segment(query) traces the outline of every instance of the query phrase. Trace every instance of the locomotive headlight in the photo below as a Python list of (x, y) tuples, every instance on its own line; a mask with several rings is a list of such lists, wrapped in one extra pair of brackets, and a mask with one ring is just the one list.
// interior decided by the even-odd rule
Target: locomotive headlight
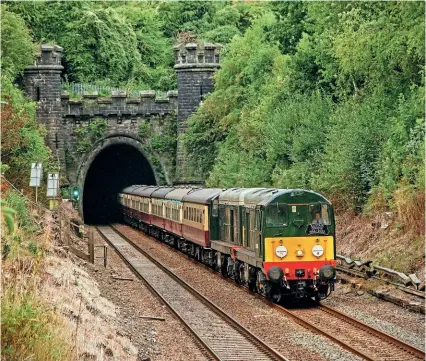
[(317, 244), (318, 245), (316, 245), (312, 248), (312, 252), (314, 256), (319, 257), (323, 256), (324, 250), (322, 246)]
[(280, 258), (284, 258), (287, 254), (288, 251), (287, 250), (285, 246), (280, 245), (280, 246), (277, 247), (275, 253), (276, 251), (276, 255)]
[(303, 257), (303, 250), (297, 250), (296, 255), (298, 257)]

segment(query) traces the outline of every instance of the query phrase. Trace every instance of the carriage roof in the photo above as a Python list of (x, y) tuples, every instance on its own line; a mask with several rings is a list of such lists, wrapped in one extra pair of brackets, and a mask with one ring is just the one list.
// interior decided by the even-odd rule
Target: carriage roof
[(219, 195), (222, 190), (221, 189), (211, 188), (194, 188), (183, 197), (183, 201), (185, 202), (189, 202), (203, 204), (208, 204), (215, 198)]

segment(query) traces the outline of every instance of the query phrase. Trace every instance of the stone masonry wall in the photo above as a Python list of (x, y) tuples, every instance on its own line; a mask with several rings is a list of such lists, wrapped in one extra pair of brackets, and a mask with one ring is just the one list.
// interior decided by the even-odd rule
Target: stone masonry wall
[(175, 54), (175, 70), (178, 76), (178, 138), (176, 160), (176, 172), (175, 183), (201, 183), (202, 179), (192, 171), (188, 165), (187, 156), (181, 136), (186, 133), (187, 125), (187, 120), (200, 104), (206, 94), (212, 91), (214, 87), (212, 76), (219, 67), (219, 56), (220, 46), (212, 44), (199, 44), (191, 43), (184, 46), (178, 46), (174, 48)]
[[(80, 99), (70, 99), (69, 93), (61, 93), (61, 75), (63, 68), (61, 64), (62, 48), (58, 46), (42, 45), (40, 55), (35, 64), (26, 68), (24, 72), (24, 82), (27, 95), (39, 103), (36, 116), (39, 121), (44, 124), (48, 131), (46, 143), (59, 158), (62, 172), (72, 185), (82, 177), (78, 173), (89, 156), (92, 150), (82, 154), (77, 151), (78, 141), (77, 137), (78, 129), (85, 127), (97, 119), (105, 119), (106, 127), (102, 138), (94, 140), (93, 149), (102, 146), (102, 142), (113, 137), (120, 139), (134, 139), (140, 145), (152, 166), (160, 184), (191, 183), (202, 181), (189, 171), (186, 154), (180, 137), (187, 129), (186, 121), (199, 105), (205, 95), (213, 90), (212, 77), (219, 66), (219, 53), (220, 47), (212, 44), (197, 44), (193, 43), (174, 47), (175, 59), (175, 69), (178, 75), (178, 91), (168, 91), (166, 98), (156, 98), (155, 91), (142, 91), (139, 97), (129, 97), (122, 93), (114, 93), (109, 97), (100, 97), (96, 94), (86, 94)], [(168, 154), (152, 144), (161, 144), (166, 131), (170, 139), (170, 131), (176, 130), (177, 121), (177, 146), (167, 148)]]
[(36, 113), (36, 118), (45, 126), (48, 131), (46, 138), (46, 143), (59, 158), (61, 166), (64, 167), (65, 161), (65, 151), (63, 134), (61, 130), (62, 111), (61, 104), (61, 73), (63, 69), (61, 64), (62, 52), (62, 48), (58, 46), (41, 45), (41, 53), (37, 60), (35, 65), (26, 68), (24, 74), (25, 89), (28, 96), (33, 100), (39, 103)]

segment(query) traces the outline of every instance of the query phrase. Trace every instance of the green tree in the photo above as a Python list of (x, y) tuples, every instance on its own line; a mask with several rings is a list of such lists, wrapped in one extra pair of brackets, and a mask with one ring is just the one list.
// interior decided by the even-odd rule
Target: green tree
[(304, 22), (307, 15), (307, 3), (301, 2), (271, 2), (270, 5), (278, 21), (270, 28), (270, 35), (271, 39), (278, 41), (281, 51), (285, 54), (294, 54), (298, 43), (302, 37), (302, 34), (306, 31)]
[(400, 95), (397, 108), (394, 114), (389, 120), (388, 124), (389, 130), (389, 136), (384, 145), (380, 156), (380, 160), (378, 169), (379, 177), (379, 190), (383, 191), (386, 199), (391, 199), (394, 191), (400, 186), (409, 186), (420, 189), (424, 183), (424, 134), (425, 130), (424, 125), (424, 87), (411, 87), (411, 94), (407, 97)]
[(172, 48), (172, 39), (165, 36), (163, 32), (164, 22), (158, 8), (154, 8), (145, 3), (137, 2), (135, 3), (126, 3), (117, 8), (117, 12), (124, 16), (127, 24), (131, 25), (135, 34), (137, 43), (137, 48), (141, 58), (141, 73), (139, 81), (147, 85), (151, 88), (161, 90), (168, 90), (176, 88), (176, 75), (173, 69), (174, 62)]
[(85, 8), (76, 20), (72, 20), (66, 25), (67, 30), (62, 39), (62, 45), (66, 50), (66, 58), (74, 78), (70, 76), (70, 80), (88, 82), (95, 82), (101, 80), (111, 84), (121, 84), (138, 79), (141, 75), (142, 67), (136, 36), (131, 26), (124, 21), (114, 8), (100, 9)]
[(5, 103), (1, 104), (1, 125), (2, 173), (7, 167), (7, 177), (19, 187), (26, 186), (31, 163), (36, 161), (43, 162), (47, 169), (55, 166), (50, 155), (50, 151), (44, 144), (45, 129), (35, 121), (35, 103), (29, 101), (13, 82), (15, 78), (33, 58), (34, 49), (24, 22), (19, 16), (8, 11), (6, 7), (2, 4), (2, 62), (1, 89), (1, 100)]
[(424, 79), (424, 3), (366, 3), (346, 2), (302, 4), (284, 3), (268, 4), (275, 18), (256, 18), (247, 31), (233, 37), (223, 53), (222, 67), (217, 73), (215, 90), (190, 119), (185, 142), (194, 166), (201, 170), (209, 185), (232, 186), (272, 185), (282, 187), (308, 187), (323, 192), (345, 208), (362, 207), (382, 193), (390, 204), (397, 189), (408, 186), (420, 192), (424, 187)]
[(3, 76), (7, 75), (13, 78), (24, 69), (27, 65), (32, 63), (34, 50), (31, 38), (23, 20), (20, 16), (8, 11), (6, 5), (2, 4), (1, 7), (1, 30), (2, 34), (1, 49), (1, 56), (2, 60), (1, 65)]

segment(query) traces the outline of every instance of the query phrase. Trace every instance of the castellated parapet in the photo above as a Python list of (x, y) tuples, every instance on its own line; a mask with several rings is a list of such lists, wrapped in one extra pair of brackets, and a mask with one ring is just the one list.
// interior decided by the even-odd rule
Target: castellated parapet
[(96, 93), (83, 95), (83, 99), (76, 100), (70, 99), (69, 94), (65, 92), (61, 96), (63, 117), (67, 119), (73, 119), (77, 122), (95, 117), (112, 118), (116, 119), (125, 118), (123, 119), (141, 116), (147, 117), (156, 115), (161, 116), (169, 114), (176, 113), (178, 96), (177, 91), (171, 91), (167, 92), (166, 97), (157, 98), (155, 91), (141, 91), (139, 97), (128, 97), (125, 93), (117, 92), (113, 92), (111, 97), (101, 97)]
[[(61, 63), (63, 49), (59, 46), (41, 45), (40, 53), (34, 64), (24, 69), (24, 81), (26, 94), (38, 104), (36, 119), (47, 128), (46, 143), (60, 160), (62, 174), (66, 174), (71, 183), (76, 182), (78, 177), (78, 170), (87, 155), (76, 155), (76, 130), (90, 123), (91, 119), (98, 117), (106, 119), (107, 123), (104, 137), (110, 139), (114, 137), (130, 137), (143, 143), (139, 136), (139, 129), (142, 123), (150, 122), (157, 136), (161, 136), (163, 117), (169, 114), (177, 114), (178, 130), (175, 183), (196, 183), (200, 180), (194, 171), (189, 170), (181, 135), (187, 130), (186, 121), (200, 104), (206, 94), (213, 90), (213, 75), (219, 67), (220, 46), (213, 44), (199, 44), (191, 43), (174, 47), (175, 64), (174, 68), (178, 78), (178, 91), (168, 91), (165, 97), (157, 97), (155, 91), (143, 91), (135, 98), (119, 92), (113, 94), (109, 97), (101, 97), (97, 94), (84, 94), (82, 99), (70, 99), (70, 94), (61, 92), (61, 74), (63, 70)], [(166, 177), (169, 184), (171, 180)]]
[(185, 45), (178, 45), (174, 47), (175, 66), (175, 70), (178, 71), (182, 69), (195, 68), (211, 68), (215, 69), (219, 68), (221, 46), (219, 44), (203, 43), (205, 44), (189, 43)]

